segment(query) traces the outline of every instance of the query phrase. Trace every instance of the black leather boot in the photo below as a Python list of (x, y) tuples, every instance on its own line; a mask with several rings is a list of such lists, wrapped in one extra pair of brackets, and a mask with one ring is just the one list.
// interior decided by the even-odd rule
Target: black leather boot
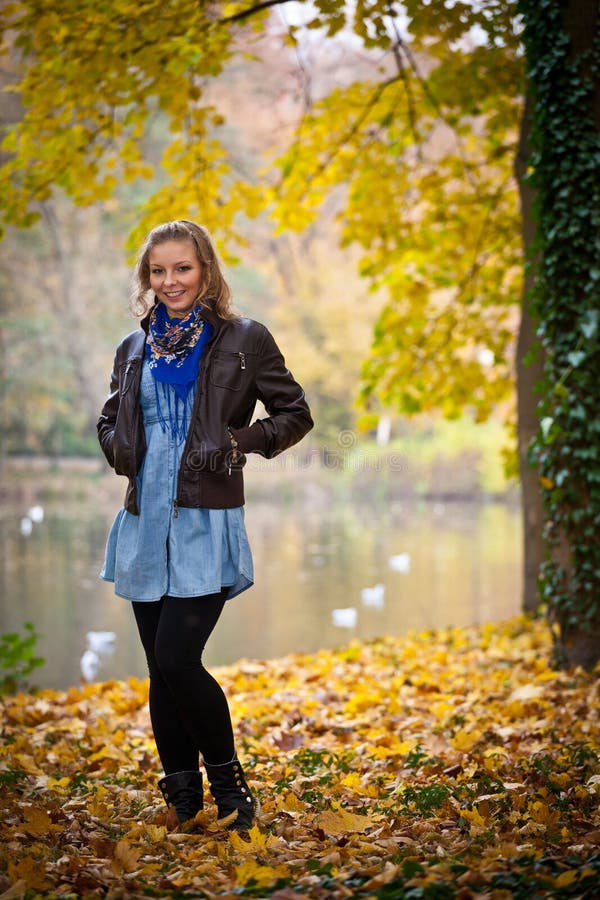
[[(251, 794), (240, 763), (235, 757), (231, 762), (221, 765), (210, 765), (204, 762), (211, 791), (217, 805), (218, 813), (218, 824), (223, 824), (232, 829), (247, 829), (251, 827), (254, 819), (259, 813), (258, 803)], [(235, 814), (231, 821), (222, 822)]]
[(167, 827), (171, 830), (192, 821), (198, 811), (203, 810), (203, 783), (202, 774), (198, 771), (182, 771), (164, 777), (158, 783), (168, 808), (167, 817)]

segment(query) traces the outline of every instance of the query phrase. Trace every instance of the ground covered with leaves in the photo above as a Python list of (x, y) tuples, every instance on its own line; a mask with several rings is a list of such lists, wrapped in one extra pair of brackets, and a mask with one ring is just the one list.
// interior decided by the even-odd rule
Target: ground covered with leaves
[(267, 897), (279, 900), (298, 898), (409, 898), (600, 897), (600, 673), (558, 672), (547, 667), (551, 649), (545, 624), (520, 619), (474, 629), (453, 629), (350, 645), (344, 649), (263, 662), (244, 662), (218, 671), (231, 703), (240, 755), (263, 811), (258, 826), (243, 834), (219, 829), (210, 795), (198, 819), (199, 834), (168, 833), (160, 823), (161, 803), (155, 781), (160, 776), (147, 713), (147, 682), (134, 679), (2, 699), (0, 896), (5, 897)]

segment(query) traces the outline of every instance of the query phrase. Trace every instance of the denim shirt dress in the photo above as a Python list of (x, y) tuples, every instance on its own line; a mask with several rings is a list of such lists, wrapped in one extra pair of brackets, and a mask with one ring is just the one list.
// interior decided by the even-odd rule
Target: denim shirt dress
[[(119, 510), (108, 536), (101, 578), (114, 583), (116, 595), (132, 601), (158, 601), (162, 596), (193, 597), (216, 593), (227, 587), (228, 600), (253, 585), (253, 561), (244, 522), (244, 508), (222, 509), (174, 507), (178, 473), (186, 438), (174, 438), (169, 428), (165, 430), (159, 419), (154, 378), (144, 360), (140, 392), (140, 399), (147, 445), (146, 453), (137, 479), (139, 516), (132, 515), (123, 508)], [(195, 388), (188, 398), (188, 418), (194, 401)]]

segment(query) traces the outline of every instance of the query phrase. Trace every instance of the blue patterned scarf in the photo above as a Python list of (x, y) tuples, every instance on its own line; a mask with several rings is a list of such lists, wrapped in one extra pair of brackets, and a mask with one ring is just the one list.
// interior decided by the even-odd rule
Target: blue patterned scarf
[(201, 317), (201, 309), (198, 304), (183, 319), (170, 318), (163, 303), (158, 302), (152, 310), (145, 350), (151, 372), (154, 378), (158, 416), (164, 433), (168, 429), (174, 439), (183, 440), (187, 434), (190, 409), (190, 395), (196, 383), (201, 355), (213, 332), (212, 326)]

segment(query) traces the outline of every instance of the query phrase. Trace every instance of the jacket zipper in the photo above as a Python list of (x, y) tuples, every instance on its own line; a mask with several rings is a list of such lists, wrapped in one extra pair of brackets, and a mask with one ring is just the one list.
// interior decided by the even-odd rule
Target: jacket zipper
[(174, 498), (173, 503), (173, 509), (174, 507), (173, 516), (174, 518), (178, 518), (179, 512), (179, 507), (178, 500)]
[[(137, 440), (138, 426), (141, 414), (141, 409), (139, 399), (139, 391), (136, 399), (135, 412), (132, 423), (131, 438), (131, 447), (133, 460), (136, 458), (137, 446)], [(133, 365), (134, 361), (132, 358), (127, 364), (124, 377), (124, 383), (129, 372)], [(137, 492), (137, 483), (136, 481), (135, 500), (135, 505), (139, 512)]]
[(120, 396), (124, 397), (128, 390), (127, 382), (128, 376), (131, 370), (133, 364), (133, 360), (129, 359), (126, 364), (123, 374), (122, 381), (120, 385)]
[(238, 354), (240, 361), (240, 367), (243, 371), (246, 367), (246, 357), (245, 353), (240, 351)]

